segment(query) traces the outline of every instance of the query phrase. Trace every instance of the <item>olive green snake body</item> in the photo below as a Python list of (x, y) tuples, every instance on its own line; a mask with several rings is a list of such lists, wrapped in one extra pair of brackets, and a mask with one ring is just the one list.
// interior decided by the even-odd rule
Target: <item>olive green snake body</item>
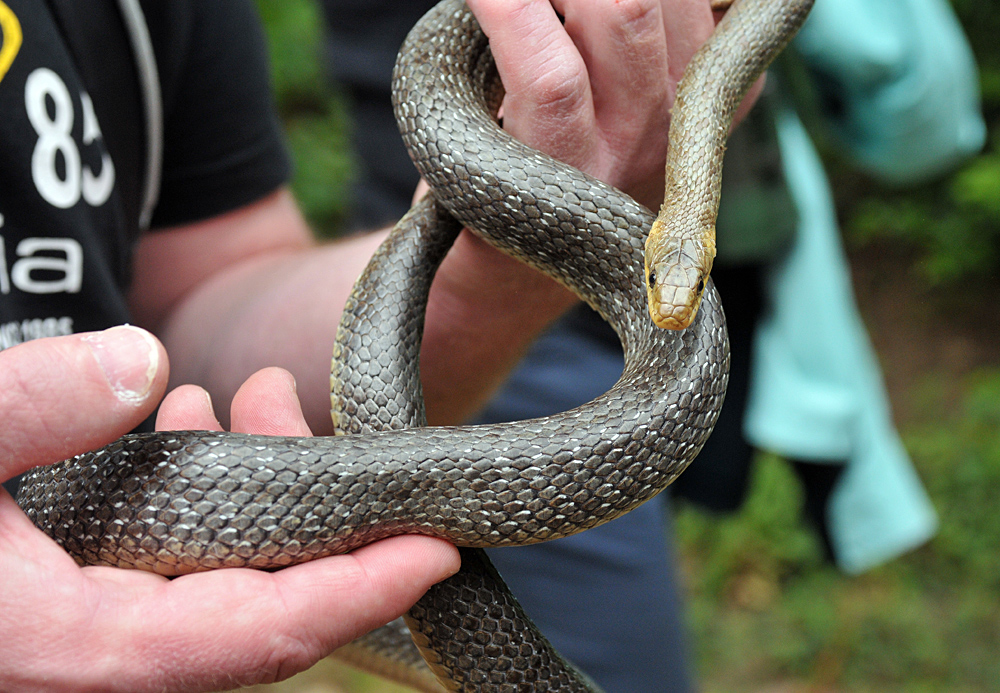
[[(172, 575), (223, 567), (275, 568), (352, 549), (391, 535), (418, 533), (444, 538), (463, 548), (522, 545), (566, 536), (616, 518), (656, 495), (688, 466), (710, 433), (723, 400), (728, 373), (728, 343), (718, 295), (707, 280), (700, 309), (686, 330), (660, 330), (649, 318), (643, 244), (654, 214), (621, 192), (516, 142), (494, 124), (502, 93), (484, 35), (461, 0), (444, 0), (421, 20), (406, 41), (394, 77), (394, 104), (406, 147), (434, 192), (401, 221), (371, 262), (347, 304), (336, 341), (331, 379), (334, 423), (341, 435), (329, 438), (289, 438), (193, 431), (129, 435), (102, 449), (28, 474), (17, 499), (27, 514), (81, 563), (136, 568)], [(577, 409), (542, 419), (488, 426), (426, 427), (417, 365), (426, 296), (435, 269), (463, 223), (500, 248), (542, 270), (579, 294), (617, 330), (626, 355), (623, 376), (608, 393)], [(526, 619), (480, 551), (463, 551), (463, 571), (430, 590), (407, 615), (407, 624), (431, 668), (449, 691), (593, 691), (597, 688), (563, 662)], [(776, 53), (807, 12), (812, 0), (741, 0), (736, 9), (780, 6), (794, 18), (779, 29), (743, 19), (736, 28), (754, 40), (752, 50)], [(745, 74), (735, 97), (745, 92), (757, 74)], [(708, 176), (719, 175), (721, 151)], [(744, 50), (727, 39), (721, 50)]]

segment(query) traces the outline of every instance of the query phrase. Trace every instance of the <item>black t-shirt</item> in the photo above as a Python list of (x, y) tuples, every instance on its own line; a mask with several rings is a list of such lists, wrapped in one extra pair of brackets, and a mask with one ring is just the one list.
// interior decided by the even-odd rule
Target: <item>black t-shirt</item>
[[(139, 219), (145, 175), (146, 137), (141, 92), (125, 26), (113, 0), (86, 3), (33, 0), (0, 0), (0, 293), (0, 350), (34, 338), (109, 327), (129, 320), (125, 298), (134, 246), (139, 236)], [(159, 201), (152, 219), (153, 228), (192, 222), (230, 211), (264, 197), (288, 179), (290, 167), (269, 91), (266, 49), (253, 5), (247, 1), (151, 0), (142, 3), (159, 71), (164, 117), (164, 153)]]

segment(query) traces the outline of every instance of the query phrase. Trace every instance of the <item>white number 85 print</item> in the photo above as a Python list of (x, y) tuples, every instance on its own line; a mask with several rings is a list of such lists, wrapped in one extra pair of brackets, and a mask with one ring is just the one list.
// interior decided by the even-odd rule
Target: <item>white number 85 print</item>
[[(28, 117), (38, 136), (32, 159), (32, 177), (39, 194), (54, 207), (65, 209), (74, 206), (81, 197), (92, 206), (100, 206), (109, 199), (114, 183), (114, 167), (109, 155), (103, 151), (100, 173), (96, 177), (88, 165), (82, 165), (80, 151), (71, 135), (75, 117), (73, 102), (69, 91), (62, 79), (49, 68), (38, 68), (29, 75), (25, 87), (25, 104)], [(102, 136), (91, 101), (87, 93), (81, 93), (83, 111), (83, 143), (86, 147)], [(60, 177), (57, 166), (61, 154), (65, 173)], [(51, 116), (47, 100), (51, 100), (53, 108)]]

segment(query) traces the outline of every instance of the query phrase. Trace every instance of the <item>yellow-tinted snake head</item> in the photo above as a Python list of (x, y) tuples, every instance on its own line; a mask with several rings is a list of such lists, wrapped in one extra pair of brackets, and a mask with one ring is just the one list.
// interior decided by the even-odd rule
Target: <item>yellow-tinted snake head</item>
[(687, 328), (697, 313), (715, 255), (714, 228), (709, 231), (686, 237), (673, 235), (663, 229), (663, 225), (658, 218), (646, 242), (645, 263), (645, 277), (650, 314), (653, 321), (660, 328), (678, 330)]

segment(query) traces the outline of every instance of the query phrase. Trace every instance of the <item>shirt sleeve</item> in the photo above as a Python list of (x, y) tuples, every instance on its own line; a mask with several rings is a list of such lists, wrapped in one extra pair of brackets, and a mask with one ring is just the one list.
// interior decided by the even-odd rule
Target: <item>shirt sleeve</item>
[(226, 0), (222, 2), (202, 2), (198, 0), (149, 0), (143, 4), (158, 64), (164, 108), (164, 154), (160, 197), (151, 222), (154, 228), (194, 222), (240, 208), (273, 192), (290, 178), (291, 166), (271, 93), (267, 50), (262, 28), (254, 6), (249, 0)]

